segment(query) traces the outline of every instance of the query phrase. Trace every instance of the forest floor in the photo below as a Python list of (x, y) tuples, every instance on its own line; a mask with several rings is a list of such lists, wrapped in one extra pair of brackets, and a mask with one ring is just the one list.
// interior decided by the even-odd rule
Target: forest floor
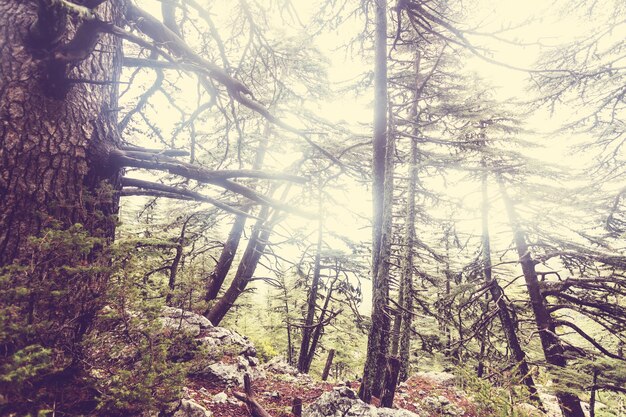
[[(291, 417), (291, 406), (294, 398), (301, 398), (304, 407), (313, 402), (325, 392), (345, 383), (333, 383), (318, 381), (305, 377), (293, 377), (286, 375), (267, 372), (266, 377), (253, 380), (252, 386), (261, 405), (274, 417)], [(464, 394), (454, 387), (442, 385), (434, 380), (419, 376), (414, 376), (398, 387), (394, 402), (394, 408), (400, 408), (415, 412), (423, 416), (435, 417), (442, 415), (435, 411), (427, 413), (419, 403), (427, 397), (445, 397), (451, 404), (464, 410), (463, 417), (479, 417), (476, 406), (469, 401)], [(214, 417), (249, 417), (248, 412), (244, 404), (236, 400), (232, 394), (233, 391), (243, 391), (242, 387), (230, 387), (223, 383), (201, 380), (192, 380), (188, 385), (187, 394), (190, 398), (213, 412)], [(360, 384), (356, 381), (349, 384), (356, 392)], [(379, 405), (378, 399), (374, 398), (373, 405)], [(224, 392), (228, 398), (221, 394), (221, 398), (215, 396)]]

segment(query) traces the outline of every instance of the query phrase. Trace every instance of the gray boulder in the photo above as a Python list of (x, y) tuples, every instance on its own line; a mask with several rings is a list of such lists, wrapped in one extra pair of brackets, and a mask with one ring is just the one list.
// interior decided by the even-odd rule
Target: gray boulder
[(332, 391), (323, 394), (312, 404), (304, 408), (302, 414), (303, 417), (420, 417), (420, 415), (401, 409), (377, 408), (360, 400), (355, 392), (346, 386), (335, 387)]
[(438, 396), (430, 396), (425, 398), (422, 402), (423, 407), (428, 411), (436, 413), (443, 416), (456, 417), (461, 416), (465, 414), (465, 410), (451, 403), (449, 399), (444, 396), (440, 395)]
[(284, 357), (280, 356), (276, 356), (262, 366), (266, 371), (271, 372), (277, 374), (282, 374), (294, 376), (297, 376), (299, 372), (296, 368), (288, 364)]
[(447, 372), (418, 372), (414, 375), (421, 378), (430, 380), (441, 386), (454, 386), (458, 379), (454, 374)]
[(198, 339), (202, 346), (212, 349), (218, 348), (224, 350), (232, 350), (231, 353), (240, 354), (247, 357), (255, 357), (257, 353), (253, 344), (245, 337), (231, 330), (221, 327), (213, 327), (206, 330), (204, 336)]
[(161, 316), (159, 319), (165, 328), (175, 331), (182, 331), (195, 337), (200, 335), (202, 331), (213, 328), (213, 326), (211, 322), (203, 316), (177, 308), (165, 306), (161, 311)]
[(213, 413), (192, 400), (183, 399), (180, 404), (178, 408), (172, 416), (173, 417), (212, 417)]

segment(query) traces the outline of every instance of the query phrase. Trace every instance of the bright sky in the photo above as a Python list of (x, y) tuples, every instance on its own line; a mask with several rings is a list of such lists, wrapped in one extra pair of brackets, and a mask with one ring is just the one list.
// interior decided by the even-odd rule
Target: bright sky
[[(470, 13), (471, 21), (467, 23), (476, 26), (479, 32), (500, 32), (497, 36), (513, 42), (517, 45), (487, 36), (470, 36), (470, 40), (474, 43), (492, 50), (494, 60), (522, 68), (531, 68), (538, 55), (537, 41), (547, 45), (555, 45), (573, 40), (584, 30), (585, 22), (580, 20), (547, 13), (545, 0), (475, 0), (472, 4), (474, 12)], [(328, 32), (316, 40), (316, 44), (331, 61), (329, 71), (331, 82), (342, 85), (344, 81), (355, 79), (364, 71), (368, 71), (370, 63), (364, 61), (358, 52), (349, 53), (341, 46), (355, 33), (362, 29), (362, 22), (353, 20), (335, 32)], [(330, 211), (326, 224), (328, 228), (357, 240), (367, 240), (370, 236), (370, 230), (366, 228), (366, 223), (349, 212), (354, 211), (367, 218), (371, 212), (370, 191), (356, 186), (337, 195), (337, 199), (345, 202), (348, 208)], [(319, 110), (319, 115), (333, 121), (345, 120), (355, 129), (355, 133), (368, 135), (370, 130), (369, 124), (372, 118), (371, 95), (353, 96), (349, 94), (344, 94), (338, 98), (324, 103), (314, 103)], [(466, 67), (467, 72), (475, 72), (498, 88), (496, 94), (497, 98), (509, 100), (511, 96), (524, 100), (527, 74), (486, 62), (476, 57), (469, 58)], [(564, 162), (565, 142), (556, 140), (546, 142), (544, 137), (534, 138), (548, 145), (536, 155), (550, 162)], [(554, 119), (547, 114), (540, 114), (533, 119), (534, 129), (551, 131), (563, 118)], [(304, 21), (315, 12), (315, 2), (293, 1), (298, 7), (302, 7), (300, 17)], [(478, 207), (478, 195), (460, 185), (457, 193), (465, 195), (468, 207)], [(307, 222), (292, 216), (286, 227), (315, 227), (314, 222)], [(160, 3), (153, 0), (143, 0), (144, 6), (158, 17)], [(467, 220), (464, 227), (478, 230), (479, 224), (476, 220)], [(176, 122), (167, 118), (167, 114), (160, 114), (160, 123), (167, 125)], [(281, 26), (278, 30), (288, 34), (292, 29)], [(367, 290), (364, 295), (368, 307), (369, 294)], [(222, 10), (212, 11), (217, 19)], [(194, 85), (193, 80), (182, 81)], [(592, 26), (594, 21), (585, 23)], [(195, 106), (194, 100), (189, 107)], [(164, 101), (162, 97), (156, 100)]]

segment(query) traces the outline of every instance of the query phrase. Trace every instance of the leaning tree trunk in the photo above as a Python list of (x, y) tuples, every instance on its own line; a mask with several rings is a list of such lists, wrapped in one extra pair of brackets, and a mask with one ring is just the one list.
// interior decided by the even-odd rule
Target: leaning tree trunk
[(498, 315), (510, 349), (514, 360), (516, 361), (518, 372), (522, 381), (529, 391), (531, 400), (535, 402), (543, 411), (543, 406), (530, 371), (524, 350), (522, 348), (516, 331), (517, 323), (515, 319), (511, 314), (509, 310), (510, 306), (506, 303), (504, 291), (492, 274), (491, 247), (489, 228), (489, 201), (486, 165), (484, 159), (481, 163), (484, 170), (481, 180), (482, 184), (482, 239), (483, 249), (482, 253), (483, 261), (483, 271), (485, 282), (489, 287), (490, 295), (498, 310)]
[(323, 242), (322, 189), (321, 181), (318, 190), (318, 215), (319, 215), (317, 236), (316, 251), (314, 261), (313, 276), (308, 296), (308, 301), (307, 312), (302, 330), (302, 336), (300, 349), (297, 367), (299, 372), (308, 373), (310, 365), (309, 359), (309, 352), (313, 330), (313, 325), (317, 303), (317, 298), (320, 281), (321, 269), (321, 254)]
[(217, 326), (229, 311), (237, 299), (245, 290), (253, 276), (259, 261), (263, 255), (268, 241), (271, 235), (274, 222), (270, 217), (270, 208), (267, 206), (263, 206), (257, 220), (235, 275), (229, 287), (216, 303), (208, 311), (205, 315), (213, 324)]
[[(82, 45), (84, 54), (71, 54), (71, 40), (80, 22), (73, 16), (68, 15), (60, 3), (45, 7), (45, 1), (0, 1), (0, 246), (1, 306), (10, 310), (14, 333), (0, 336), (0, 367), (12, 366), (13, 360), (28, 351), (53, 351), (53, 370), (45, 376), (33, 376), (20, 391), (19, 384), (11, 386), (5, 396), (11, 410), (1, 411), (37, 415), (38, 406), (51, 408), (54, 401), (57, 413), (77, 412), (84, 409), (89, 384), (83, 368), (81, 344), (103, 302), (103, 293), (109, 275), (96, 265), (104, 261), (100, 254), (114, 235), (117, 204), (114, 190), (118, 188), (120, 169), (107, 164), (107, 155), (117, 144), (118, 133), (116, 127), (117, 90), (115, 86), (120, 72), (120, 43), (109, 35), (103, 35), (97, 43)], [(107, 2), (99, 7), (98, 14), (114, 21), (118, 19), (117, 2)], [(109, 82), (93, 85), (89, 80)]]
[(389, 347), (390, 320), (387, 309), (389, 290), (388, 261), (391, 226), (392, 187), (393, 175), (389, 176), (388, 140), (387, 123), (387, 16), (387, 0), (375, 0), (375, 79), (373, 151), (373, 182), (372, 186), (373, 200), (372, 280), (372, 304), (371, 325), (368, 337), (368, 345), (363, 378), (358, 395), (364, 402), (370, 402), (372, 395), (380, 395), (386, 366), (386, 358)]
[[(520, 225), (513, 203), (509, 197), (504, 185), (503, 179), (499, 177), (500, 190), (514, 235), (514, 239), (525, 281), (545, 358), (548, 364), (558, 367), (565, 368), (567, 364), (562, 343), (555, 332), (555, 326), (545, 301), (541, 293), (534, 260), (532, 258), (525, 234)], [(579, 398), (574, 393), (561, 390), (555, 392), (564, 417), (584, 417)]]
[[(230, 269), (238, 248), (246, 224), (247, 216), (241, 214), (236, 216), (217, 263), (212, 271), (209, 275), (206, 280), (207, 287), (206, 288), (205, 301), (210, 301), (216, 298)], [(257, 149), (254, 163), (252, 169), (259, 170), (262, 168), (268, 144), (269, 137), (271, 130), (268, 122)], [(204, 314), (208, 314), (210, 310), (209, 306)], [(247, 213), (250, 208), (246, 208), (242, 210)]]

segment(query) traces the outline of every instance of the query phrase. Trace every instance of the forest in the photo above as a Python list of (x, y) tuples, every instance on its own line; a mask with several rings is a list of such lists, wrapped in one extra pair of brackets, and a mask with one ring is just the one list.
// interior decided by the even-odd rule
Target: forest
[(626, 417), (626, 2), (620, 0), (155, 0), (0, 0), (0, 416), (283, 417)]

